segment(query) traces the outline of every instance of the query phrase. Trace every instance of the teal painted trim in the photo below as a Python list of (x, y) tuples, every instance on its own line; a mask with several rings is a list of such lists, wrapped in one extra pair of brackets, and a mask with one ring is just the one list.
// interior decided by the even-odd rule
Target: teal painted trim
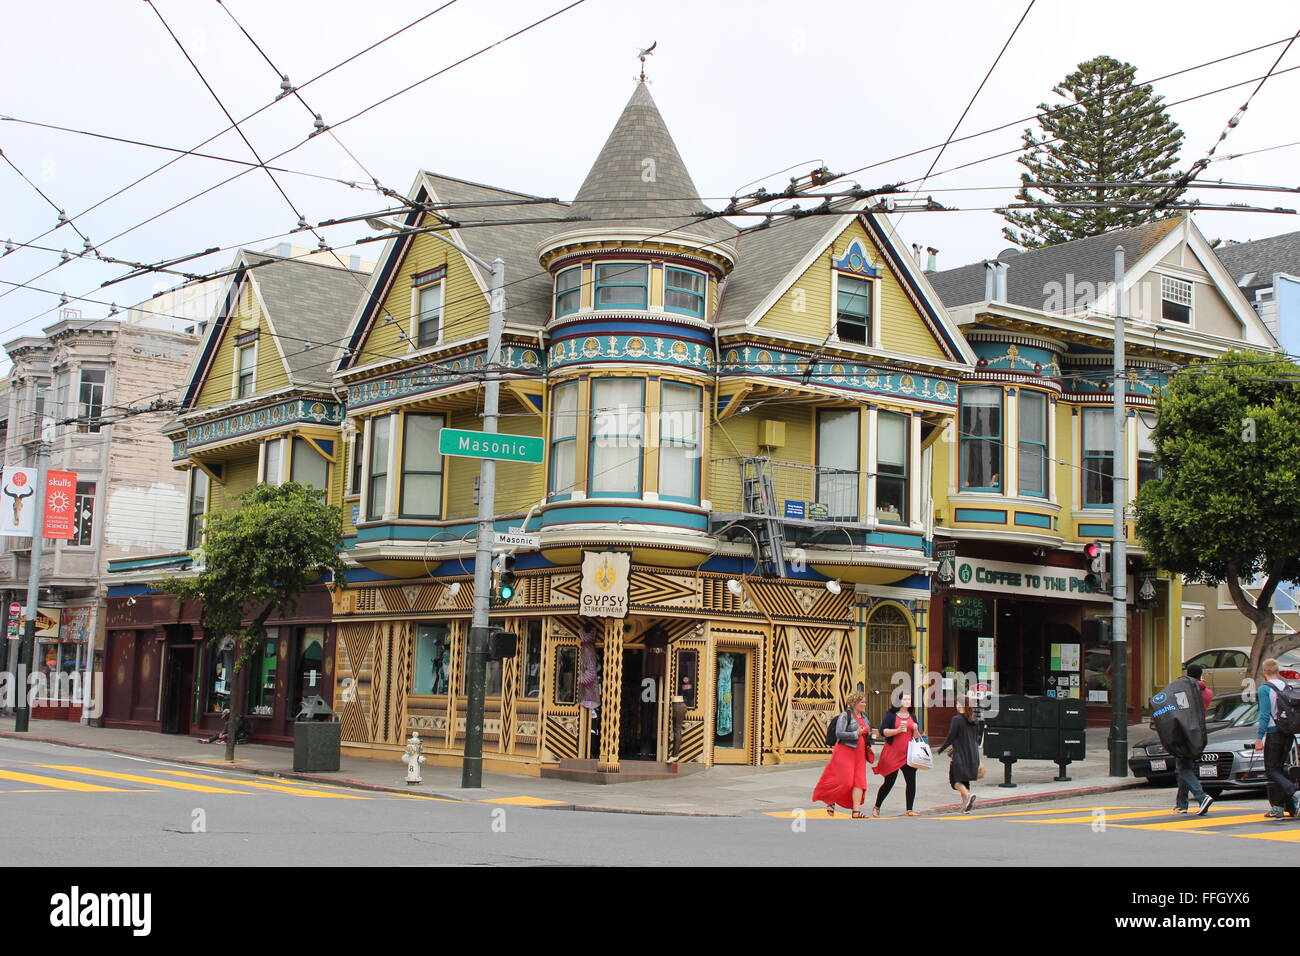
[(109, 561), (108, 568), (109, 574), (164, 567), (188, 567), (192, 562), (192, 558), (187, 552), (186, 554), (136, 559), (123, 559)]
[(549, 368), (556, 369), (567, 365), (600, 362), (640, 361), (648, 363), (669, 364), (710, 373), (714, 372), (714, 355), (712, 347), (683, 336), (657, 333), (653, 335), (624, 334), (576, 336), (556, 341), (549, 352)]
[(1051, 529), (1051, 520), (1049, 516), (1022, 512), (1015, 512), (1015, 525), (1037, 527)]
[[(921, 550), (923, 545), (923, 535), (919, 532), (915, 534), (907, 534), (896, 532), (877, 531), (868, 535), (865, 541), (869, 544), (889, 546)], [(833, 537), (822, 539), (833, 541)]]
[(550, 509), (543, 517), (543, 527), (550, 528), (573, 523), (602, 522), (616, 522), (620, 520), (637, 523), (654, 524), (697, 530), (706, 530), (709, 516), (703, 514), (658, 508), (621, 504), (604, 505), (585, 503), (571, 507)]
[[(349, 385), (348, 409), (352, 410), (394, 399), (441, 389), (470, 380), (482, 367), (484, 357), (480, 354), (472, 357), (463, 357), (441, 363), (432, 363), (423, 367)], [(536, 349), (508, 346), (503, 349), (503, 368), (517, 372), (541, 372), (541, 357)]]
[[(436, 538), (434, 543), (443, 544), (450, 543), (477, 529), (477, 522), (469, 521), (443, 525), (419, 525), (400, 523), (385, 523), (357, 529), (356, 538), (357, 543), (384, 540), (416, 540), (429, 541)], [(494, 521), (493, 529), (504, 532), (519, 526), (522, 517)], [(528, 531), (537, 532), (539, 525), (535, 515)], [(467, 541), (473, 544), (472, 535)]]
[(734, 377), (740, 375), (758, 375), (826, 385), (923, 401), (952, 408), (956, 407), (958, 390), (955, 378), (945, 379), (913, 373), (902, 373), (878, 366), (830, 360), (815, 361), (808, 376), (810, 355), (750, 345), (728, 346), (722, 354), (718, 370), (723, 377)]
[(1105, 525), (1081, 524), (1078, 527), (1078, 535), (1081, 537), (1099, 537), (1110, 538), (1113, 533), (1113, 526), (1109, 524)]
[(960, 521), (970, 522), (1007, 524), (1007, 511), (988, 509), (966, 509), (958, 508), (955, 512), (955, 520)]
[(299, 399), (208, 422), (187, 429), (186, 448), (191, 451), (203, 445), (217, 441), (240, 437), (278, 426), (300, 423), (327, 425), (339, 425), (344, 417), (343, 404), (305, 399)]

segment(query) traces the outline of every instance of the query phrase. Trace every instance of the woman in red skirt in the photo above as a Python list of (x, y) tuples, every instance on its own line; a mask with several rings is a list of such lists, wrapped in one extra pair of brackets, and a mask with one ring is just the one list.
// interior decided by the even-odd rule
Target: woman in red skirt
[(867, 789), (866, 765), (875, 759), (870, 744), (871, 728), (865, 717), (866, 697), (861, 693), (853, 693), (847, 699), (845, 712), (835, 717), (837, 742), (834, 746), (832, 755), (813, 793), (813, 801), (826, 803), (828, 815), (834, 816), (836, 804), (851, 809), (853, 818), (864, 818), (861, 808)]

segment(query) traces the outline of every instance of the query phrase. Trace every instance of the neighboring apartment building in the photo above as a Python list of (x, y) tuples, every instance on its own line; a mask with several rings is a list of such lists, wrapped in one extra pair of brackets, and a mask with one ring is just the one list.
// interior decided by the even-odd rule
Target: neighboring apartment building
[[(331, 503), (341, 504), (345, 471), (340, 430), (344, 408), (331, 380), (349, 325), (368, 281), (368, 274), (334, 265), (326, 254), (290, 258), (242, 250), (224, 281), (202, 344), (188, 370), (177, 416), (163, 426), (172, 474), (182, 493), (172, 511), (182, 530), (170, 551), (115, 561), (107, 627), (106, 668), (117, 676), (105, 698), (102, 725), (182, 732), (217, 727), (234, 685), (232, 647), (212, 648), (198, 624), (199, 608), (150, 591), (147, 585), (164, 573), (183, 573), (193, 565), (193, 550), (201, 547), (204, 514), (232, 507), (235, 498), (261, 481), (277, 484), (291, 479), (328, 490)], [(257, 651), (248, 676), (250, 728), (259, 739), (288, 741), (297, 700), (324, 691), (335, 660), (331, 600), (323, 585), (304, 596), (293, 619), (273, 619), (274, 633), (284, 635), (284, 652), (277, 652), (278, 641)]]
[[(491, 615), (521, 634), (519, 657), (489, 665), (485, 752), (488, 767), (534, 773), (557, 765), (615, 772), (625, 760), (665, 760), (674, 744), (686, 762), (751, 764), (824, 758), (824, 725), (855, 685), (888, 692), (894, 674), (911, 675), (923, 663), (929, 601), (930, 462), (935, 442), (955, 416), (958, 381), (975, 365), (972, 353), (887, 220), (858, 204), (741, 233), (722, 219), (701, 217), (702, 201), (645, 84), (639, 84), (570, 206), (433, 173), (420, 173), (410, 194), (417, 203), (456, 205), (456, 218), (503, 221), (446, 233), (481, 259), (503, 258), (507, 265), (501, 432), (543, 438), (546, 462), (497, 467), (497, 526), (539, 533), (541, 550), (520, 552), (517, 596)], [(480, 429), (488, 277), (476, 264), (429, 234), (392, 238), (354, 311), (331, 384), (347, 402), (345, 424), (328, 384), (292, 381), (278, 394), (234, 402), (240, 371), (264, 360), (250, 355), (251, 316), (212, 327), (180, 419), (188, 444), (177, 457), (208, 474), (210, 507), (260, 476), (295, 474), (298, 451), (324, 459), (331, 500), (342, 503), (352, 572), (346, 591), (303, 602), (314, 617), (282, 623), (254, 665), (248, 701), (254, 735), (283, 740), (306, 673), (323, 672), (349, 752), (394, 755), (414, 729), (435, 761), (457, 762), (463, 743), (478, 460), (438, 454), (440, 428)], [(176, 648), (177, 677), (154, 691), (186, 712), (211, 713), (229, 692), (218, 656), (197, 645), (196, 612), (144, 593), (154, 569), (124, 564), (110, 603), (125, 646)], [(626, 617), (594, 618), (580, 613), (584, 582), (618, 597)], [(283, 312), (266, 300), (271, 321), (313, 325), (319, 306), (304, 299)], [(681, 695), (687, 707), (679, 740), (672, 742), (669, 700)], [(296, 412), (261, 425), (251, 415), (288, 402)], [(323, 626), (324, 662), (307, 649), (308, 629)], [(437, 218), (412, 211), (407, 226), (431, 225)], [(300, 414), (309, 397), (321, 407), (309, 421)], [(875, 720), (888, 695), (872, 695)]]
[[(183, 380), (199, 338), (194, 335), (110, 319), (87, 320), (67, 309), (39, 336), (22, 336), (4, 345), (12, 365), (6, 407), (5, 465), (36, 467), (39, 442), (50, 443), (49, 468), (75, 472), (75, 530), (71, 540), (45, 540), (42, 559), (35, 667), (48, 666), (52, 671), (85, 673), (101, 644), (105, 590), (102, 578), (109, 560), (181, 546), (183, 538), (184, 481), (170, 467), (170, 445), (158, 432), (159, 414), (119, 417), (119, 411), (173, 398)], [(0, 554), (0, 601), (26, 606), (32, 539), (8, 537)], [(35, 715), (79, 718), (81, 709), (59, 706), (48, 712), (42, 707)], [(79, 424), (56, 424), (73, 416), (84, 420)]]
[[(958, 434), (935, 447), (935, 537), (956, 542), (955, 581), (932, 601), (930, 667), (970, 673), (994, 661), (1002, 692), (1075, 697), (1086, 701), (1090, 724), (1108, 723), (1111, 708), (1110, 643), (1101, 622), (1111, 616), (1111, 597), (1087, 588), (1082, 548), (1090, 540), (1108, 545), (1112, 534), (1113, 414), (1113, 254), (1123, 246), (1128, 425), (1123, 446), (1131, 501), (1144, 481), (1156, 476), (1152, 439), (1156, 391), (1179, 367), (1236, 348), (1275, 349), (1275, 340), (1190, 219), (1181, 217), (1022, 253), (1012, 249), (995, 259), (928, 276), (977, 354), (978, 366), (961, 384)], [(1129, 535), (1129, 715), (1135, 723), (1148, 696), (1181, 672), (1187, 621), (1181, 582), (1149, 565), (1134, 535), (1131, 511), (1125, 524)]]
[(1247, 242), (1224, 242), (1214, 249), (1234, 281), (1254, 307), (1286, 352), (1294, 356), (1300, 355), (1300, 231)]

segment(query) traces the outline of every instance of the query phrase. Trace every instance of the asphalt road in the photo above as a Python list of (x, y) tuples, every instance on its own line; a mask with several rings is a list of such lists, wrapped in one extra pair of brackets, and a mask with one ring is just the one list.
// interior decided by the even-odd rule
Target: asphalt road
[(1205, 819), (1172, 815), (1173, 790), (1126, 791), (1102, 800), (1041, 803), (981, 813), (978, 802), (972, 816), (850, 820), (842, 813), (829, 820), (823, 811), (716, 818), (563, 811), (516, 805), (450, 802), (427, 797), (350, 790), (25, 741), (0, 740), (0, 862), (30, 866), (227, 866), (700, 865), (996, 865), (1142, 866), (1154, 859), (1199, 866), (1294, 865), (1300, 821), (1265, 822), (1262, 796), (1224, 796)]

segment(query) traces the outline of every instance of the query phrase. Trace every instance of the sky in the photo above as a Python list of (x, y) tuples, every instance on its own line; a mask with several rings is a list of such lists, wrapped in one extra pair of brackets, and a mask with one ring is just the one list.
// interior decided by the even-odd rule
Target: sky
[[(0, 48), (0, 148), (13, 167), (0, 161), (0, 240), (37, 244), (0, 258), (0, 344), (57, 322), (61, 294), (89, 320), (168, 288), (180, 280), (151, 274), (106, 286), (132, 269), (77, 256), (85, 241), (66, 224), (52, 232), (61, 208), (104, 255), (143, 264), (228, 246), (180, 267), (200, 274), (226, 268), (240, 245), (264, 250), (283, 240), (315, 247), (314, 235), (288, 235), (302, 214), (311, 224), (387, 208), (372, 182), (406, 193), (419, 168), (543, 196), (571, 199), (636, 85), (638, 48), (659, 44), (646, 64), (652, 93), (702, 196), (716, 207), (744, 188), (783, 186), (789, 176), (823, 163), (837, 173), (874, 165), (853, 177), (864, 188), (923, 176), (936, 152), (893, 158), (944, 143), (1029, 1), (886, 3), (871, 1), (815, 8), (782, 0), (587, 0), (463, 63), (458, 61), (565, 7), (574, 0), (455, 0), (414, 27), (302, 89), (276, 102), (282, 72), (300, 85), (441, 5), (427, 0), (274, 0), (49, 0), (40, 4), (5, 4)], [(940, 270), (991, 257), (1008, 246), (995, 205), (1010, 200), (1020, 173), (1014, 155), (976, 162), (1019, 147), (1024, 121), (1079, 62), (1103, 53), (1134, 64), (1143, 81), (1290, 37), (1300, 28), (1300, 8), (1288, 0), (1242, 0), (1229, 6), (1205, 0), (1036, 0), (957, 132), (958, 137), (1010, 123), (1009, 128), (948, 146), (921, 193), (962, 211), (910, 213), (898, 217), (904, 240), (938, 248)], [(1215, 155), (1222, 157), (1300, 141), (1300, 40), (1261, 91)], [(231, 124), (203, 79), (235, 118), (268, 107), (240, 128), (263, 160), (295, 171), (276, 175), (287, 199), (260, 169), (216, 185), (249, 167), (189, 155), (86, 212), (178, 154), (33, 126), (40, 122), (190, 151)], [(1169, 107), (1184, 132), (1183, 167), (1207, 153), (1255, 83)], [(1265, 75), (1286, 46), (1282, 43), (1155, 84), (1170, 103)], [(1300, 144), (1212, 164), (1202, 180), (1296, 187)], [(1256, 239), (1300, 229), (1298, 216), (1236, 212), (1198, 213), (1195, 221), (1210, 239)], [(1300, 194), (1203, 190), (1202, 200), (1300, 209)], [(199, 151), (251, 162), (250, 146), (231, 130)], [(373, 232), (356, 223), (321, 230), (332, 246), (352, 244)], [(350, 120), (359, 111), (438, 71), (442, 74)], [(336, 127), (299, 145), (313, 130), (314, 112)], [(515, 276), (537, 269), (534, 263), (506, 263)], [(378, 253), (376, 243), (341, 252)]]

